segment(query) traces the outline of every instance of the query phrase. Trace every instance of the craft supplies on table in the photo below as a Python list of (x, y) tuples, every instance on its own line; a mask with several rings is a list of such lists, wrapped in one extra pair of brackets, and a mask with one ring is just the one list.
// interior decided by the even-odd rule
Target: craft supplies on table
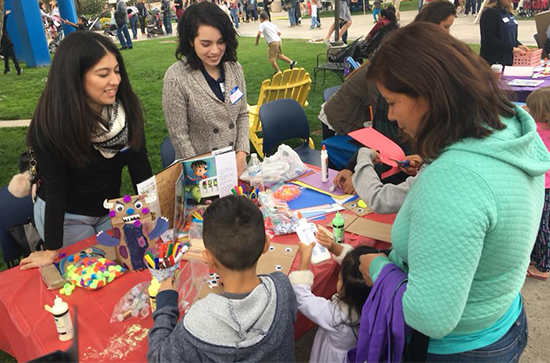
[(74, 331), (72, 320), (70, 314), (69, 308), (67, 303), (62, 300), (58, 295), (54, 300), (54, 305), (51, 307), (45, 304), (44, 307), (47, 311), (53, 315), (57, 331), (59, 336), (59, 340), (64, 341), (72, 340)]

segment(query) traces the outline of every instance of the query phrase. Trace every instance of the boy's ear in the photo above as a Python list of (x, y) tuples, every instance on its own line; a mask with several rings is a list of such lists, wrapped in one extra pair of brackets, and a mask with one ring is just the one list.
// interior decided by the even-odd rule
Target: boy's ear
[(263, 254), (267, 252), (268, 252), (270, 245), (271, 240), (269, 236), (266, 233), (266, 237), (264, 247), (262, 253)]
[(217, 260), (216, 260), (214, 256), (209, 250), (205, 249), (202, 253), (202, 256), (205, 261), (210, 269), (215, 269)]

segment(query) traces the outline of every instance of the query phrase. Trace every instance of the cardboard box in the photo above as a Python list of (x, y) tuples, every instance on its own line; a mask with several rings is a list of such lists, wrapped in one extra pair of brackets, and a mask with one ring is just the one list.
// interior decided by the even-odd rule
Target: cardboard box
[(535, 15), (535, 20), (537, 32), (537, 40), (539, 44), (539, 48), (542, 48), (546, 39), (546, 31), (548, 27), (550, 24), (550, 11), (546, 11), (536, 14)]

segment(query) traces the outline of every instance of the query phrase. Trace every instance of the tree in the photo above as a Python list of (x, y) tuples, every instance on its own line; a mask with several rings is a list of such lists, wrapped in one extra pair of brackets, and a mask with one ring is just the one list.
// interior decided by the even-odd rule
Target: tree
[(76, 11), (80, 14), (92, 15), (93, 14), (101, 14), (104, 10), (105, 4), (105, 0), (76, 0), (76, 3), (78, 7), (78, 11)]

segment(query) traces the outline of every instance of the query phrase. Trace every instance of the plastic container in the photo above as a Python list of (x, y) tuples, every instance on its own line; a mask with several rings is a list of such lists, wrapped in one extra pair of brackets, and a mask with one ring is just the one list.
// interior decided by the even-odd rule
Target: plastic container
[(248, 164), (248, 171), (250, 178), (250, 184), (251, 188), (256, 189), (260, 191), (264, 191), (265, 190), (263, 182), (262, 173), (262, 166), (260, 162), (256, 153), (252, 153), (251, 158)]
[(153, 314), (156, 310), (156, 297), (158, 293), (159, 287), (160, 289), (160, 284), (156, 278), (153, 278), (149, 287), (148, 290), (150, 302), (151, 311)]
[(57, 296), (54, 300), (54, 304), (51, 309), (52, 314), (53, 314), (60, 341), (67, 341), (72, 339), (74, 332), (73, 325), (69, 310), (68, 304), (61, 299), (61, 298)]
[(329, 178), (328, 155), (325, 145), (323, 145), (321, 153), (321, 167), (322, 181), (323, 183), (327, 182)]
[(339, 212), (337, 212), (336, 215), (332, 221), (333, 235), (333, 239), (335, 243), (339, 243), (340, 244), (344, 242), (344, 232), (345, 234), (344, 225), (345, 224), (344, 220)]
[(306, 245), (310, 245), (311, 243), (315, 243), (312, 252), (311, 263), (316, 264), (325, 261), (331, 258), (330, 252), (324, 247), (321, 244), (317, 243), (317, 239), (315, 235), (317, 231), (317, 227), (314, 223), (310, 223), (304, 218), (299, 214), (300, 217), (296, 231), (301, 242)]

